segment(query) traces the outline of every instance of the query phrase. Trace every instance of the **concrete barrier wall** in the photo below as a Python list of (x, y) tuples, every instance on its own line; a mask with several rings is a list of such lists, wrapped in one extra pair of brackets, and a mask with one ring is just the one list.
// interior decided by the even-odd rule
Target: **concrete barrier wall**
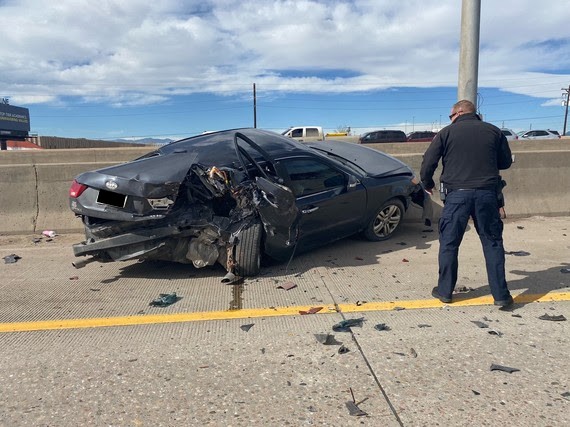
[[(39, 150), (35, 152), (0, 152), (0, 234), (39, 233), (47, 229), (62, 233), (82, 230), (81, 221), (73, 215), (68, 206), (68, 191), (73, 178), (81, 172), (97, 169), (139, 157), (151, 151), (153, 147), (122, 148), (47, 150)], [(516, 164), (502, 174), (507, 182), (505, 193), (507, 214), (512, 217), (524, 217), (536, 215), (553, 216), (570, 216), (570, 141), (559, 140), (550, 142), (527, 141), (510, 145), (516, 157)], [(394, 155), (419, 173), (423, 153), (429, 143), (376, 144), (372, 147)], [(420, 209), (410, 209), (408, 220), (415, 220), (421, 217)], [(441, 205), (438, 195), (434, 195), (433, 200)], [(435, 173), (436, 182), (440, 172), (439, 168)]]

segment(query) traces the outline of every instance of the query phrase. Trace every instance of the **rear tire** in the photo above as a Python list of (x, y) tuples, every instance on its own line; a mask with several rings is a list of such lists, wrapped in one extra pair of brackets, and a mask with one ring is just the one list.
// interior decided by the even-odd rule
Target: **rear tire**
[(237, 275), (242, 277), (255, 276), (259, 274), (261, 266), (261, 246), (262, 226), (260, 222), (256, 221), (243, 230), (240, 235), (238, 243), (235, 245), (234, 258), (236, 263), (235, 272)]
[(392, 199), (383, 204), (371, 220), (363, 232), (365, 238), (370, 241), (381, 241), (389, 239), (395, 232), (401, 223), (405, 212), (403, 203), (398, 199)]

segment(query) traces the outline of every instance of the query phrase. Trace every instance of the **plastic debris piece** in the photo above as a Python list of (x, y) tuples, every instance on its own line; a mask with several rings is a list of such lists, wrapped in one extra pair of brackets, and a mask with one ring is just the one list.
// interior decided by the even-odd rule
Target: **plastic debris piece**
[(52, 238), (56, 236), (57, 236), (56, 232), (52, 230), (44, 230), (41, 234), (47, 237)]
[(241, 277), (237, 276), (233, 273), (231, 272), (227, 272), (227, 274), (221, 279), (221, 283), (226, 284), (232, 284), (241, 280), (243, 280)]
[(3, 257), (4, 260), (6, 264), (16, 263), (21, 257), (15, 254), (13, 254)]
[(517, 372), (521, 370), (520, 369), (504, 366), (495, 364), (491, 364), (490, 370), (493, 371), (497, 370), (509, 373)]
[(489, 334), (494, 335), (500, 337), (504, 334), (499, 331), (491, 329), (491, 330), (488, 331)]
[(345, 403), (350, 415), (353, 416), (367, 416), (368, 414), (360, 409), (355, 403), (351, 401), (348, 401)]
[(475, 321), (470, 321), (480, 328), (487, 328), (489, 327), (488, 324), (484, 323), (485, 322)]
[(418, 327), (421, 328), (427, 328), (432, 327), (431, 325), (427, 324), (418, 324)]
[(288, 281), (283, 283), (276, 287), (278, 288), (286, 290), (286, 291), (294, 288), (298, 285), (292, 282)]
[(507, 255), (522, 256), (529, 256), (530, 254), (529, 252), (523, 251), (505, 251), (506, 256)]
[(341, 345), (338, 350), (338, 354), (345, 354), (349, 352), (350, 351), (349, 348), (343, 345)]
[(418, 355), (414, 348), (410, 348), (409, 352), (411, 357), (416, 358), (418, 357)]
[(327, 334), (329, 333), (325, 334), (316, 334), (314, 335), (317, 341), (322, 344), (325, 345), (339, 345), (343, 343), (337, 341), (334, 336), (333, 334)]
[(253, 324), (243, 324), (245, 325), (241, 325), (240, 328), (241, 329), (246, 332), (247, 332), (255, 325)]
[(472, 391), (474, 395), (479, 396), (481, 393), (475, 390), (470, 390)]
[(380, 323), (376, 325), (375, 324), (374, 329), (375, 329), (379, 331), (389, 331), (390, 329), (390, 327), (383, 323)]
[(559, 271), (562, 273), (570, 273), (570, 268), (563, 268)]
[(539, 316), (539, 319), (543, 320), (552, 321), (565, 321), (567, 320), (564, 315), (553, 315), (545, 314), (541, 316)]
[(308, 310), (302, 310), (298, 312), (302, 315), (306, 315), (313, 314), (317, 313), (323, 309), (323, 307), (312, 307)]
[(173, 293), (167, 294), (159, 294), (159, 298), (155, 299), (149, 303), (150, 306), (163, 307), (165, 307), (175, 303), (176, 302), (180, 299), (174, 291)]
[(362, 318), (352, 319), (347, 319), (340, 322), (334, 325), (333, 325), (332, 329), (336, 332), (350, 332), (350, 328), (355, 326), (362, 327), (362, 326), (364, 319), (362, 316)]

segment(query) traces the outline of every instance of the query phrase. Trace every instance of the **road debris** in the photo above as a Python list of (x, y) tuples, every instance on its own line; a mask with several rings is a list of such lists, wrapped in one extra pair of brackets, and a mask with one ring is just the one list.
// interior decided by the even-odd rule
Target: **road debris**
[(524, 251), (505, 251), (505, 255), (523, 256), (527, 256), (532, 255), (528, 252)]
[(240, 326), (240, 330), (241, 328), (244, 332), (248, 332), (254, 325), (253, 322), (252, 324), (245, 324)]
[(544, 315), (537, 317), (541, 320), (554, 321), (565, 321), (567, 320), (564, 315), (553, 315), (545, 314)]
[(479, 396), (481, 393), (475, 390), (471, 390), (475, 396)]
[(354, 402), (348, 401), (345, 403), (350, 415), (353, 416), (367, 416), (368, 414), (360, 409)]
[(470, 287), (461, 286), (455, 290), (455, 293), (466, 293), (474, 291), (474, 289)]
[(325, 345), (341, 345), (342, 343), (336, 340), (333, 334), (327, 334), (329, 333), (325, 334), (316, 334), (314, 335), (317, 341), (322, 344)]
[(570, 400), (570, 392), (565, 392), (560, 394), (562, 395), (561, 396), (568, 400)]
[(411, 357), (416, 358), (418, 357), (418, 355), (414, 348), (410, 348), (409, 353)]
[(317, 313), (323, 309), (323, 307), (312, 307), (308, 310), (301, 310), (300, 309), (299, 314), (304, 315), (314, 314)]
[(179, 300), (180, 299), (174, 291), (173, 293), (167, 294), (159, 294), (159, 298), (155, 299), (149, 303), (150, 306), (163, 307), (165, 307), (173, 304)]
[(417, 324), (418, 328), (428, 328), (432, 327), (431, 325), (427, 324), (418, 324), (418, 326)]
[(489, 327), (488, 324), (484, 323), (485, 322), (475, 321), (470, 321), (474, 324), (480, 328), (487, 328)]
[(364, 321), (364, 317), (360, 318), (354, 319), (347, 319), (340, 322), (334, 325), (333, 325), (332, 329), (336, 332), (350, 332), (351, 330), (350, 328), (355, 326), (362, 327), (363, 321)]
[(384, 323), (379, 323), (374, 326), (374, 330), (375, 329), (379, 331), (390, 331), (390, 327), (388, 326)]
[(494, 335), (500, 337), (502, 337), (503, 333), (497, 330), (492, 329), (488, 331), (489, 334)]
[(563, 268), (559, 271), (562, 273), (570, 273), (570, 268)]
[(42, 235), (47, 237), (52, 238), (57, 236), (57, 233), (55, 231), (51, 230), (44, 230), (42, 233)]
[(343, 345), (341, 345), (338, 350), (338, 354), (345, 354), (349, 352), (350, 351), (349, 348)]
[(15, 254), (13, 254), (3, 257), (5, 264), (7, 264), (16, 263), (21, 257)]
[(490, 369), (490, 371), (494, 371), (496, 370), (505, 372), (510, 373), (516, 372), (520, 371), (520, 369), (504, 366), (495, 364), (491, 364)]
[(296, 287), (298, 285), (292, 282), (288, 281), (283, 283), (278, 286), (277, 285), (277, 289), (282, 289), (287, 291)]

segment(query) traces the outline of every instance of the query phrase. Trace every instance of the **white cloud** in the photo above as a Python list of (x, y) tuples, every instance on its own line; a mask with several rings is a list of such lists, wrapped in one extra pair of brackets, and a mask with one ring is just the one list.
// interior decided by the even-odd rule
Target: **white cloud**
[[(323, 1), (309, 0), (220, 0), (180, 2), (176, 0), (153, 2), (139, 0), (117, 1), (59, 0), (55, 3), (36, 0), (13, 0), (0, 4), (0, 19), (5, 23), (0, 30), (0, 95), (30, 102), (52, 102), (59, 97), (75, 96), (118, 105), (133, 105), (162, 102), (172, 95), (200, 92), (237, 93), (249, 91), (254, 81), (267, 90), (282, 91), (344, 92), (407, 86), (427, 87), (456, 85), (460, 29), (461, 2), (454, 0)], [(537, 97), (553, 98), (552, 85), (566, 85), (570, 79), (570, 8), (562, 1), (549, 3), (548, 7), (537, 7), (532, 0), (504, 0), (500, 2), (482, 2), (479, 87), (488, 86)], [(322, 74), (326, 70), (347, 70), (338, 76)]]

